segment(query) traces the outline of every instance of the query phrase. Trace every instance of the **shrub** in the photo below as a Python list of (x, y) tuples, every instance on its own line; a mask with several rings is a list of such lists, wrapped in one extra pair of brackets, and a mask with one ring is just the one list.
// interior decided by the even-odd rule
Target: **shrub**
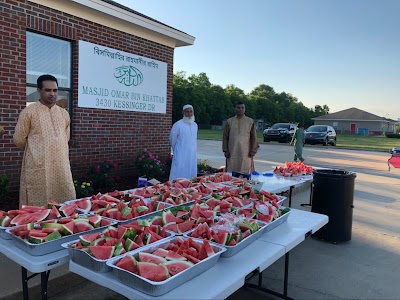
[(388, 138), (400, 138), (400, 134), (394, 133), (385, 133), (385, 136)]
[(92, 196), (94, 193), (94, 191), (91, 183), (86, 181), (84, 181), (80, 183), (76, 180), (74, 180), (74, 184), (76, 192), (76, 195), (77, 199), (81, 198), (88, 197)]
[(148, 179), (156, 178), (160, 179), (165, 173), (165, 167), (158, 158), (158, 156), (154, 155), (149, 151), (145, 148), (144, 148), (142, 152), (137, 155), (135, 163), (135, 167), (136, 167), (139, 173), (139, 176), (144, 176)]
[(90, 167), (89, 171), (87, 173), (95, 189), (108, 188), (116, 188), (117, 182), (121, 177), (117, 175), (118, 163), (116, 162), (112, 162), (105, 160), (104, 162), (98, 163)]
[(210, 173), (215, 172), (215, 169), (208, 164), (208, 159), (206, 158), (204, 159), (198, 159), (197, 166), (197, 172), (200, 173)]

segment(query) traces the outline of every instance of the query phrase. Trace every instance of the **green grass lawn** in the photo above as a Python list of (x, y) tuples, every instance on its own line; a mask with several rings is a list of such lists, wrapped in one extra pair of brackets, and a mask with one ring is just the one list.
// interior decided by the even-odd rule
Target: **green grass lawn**
[[(393, 147), (400, 146), (400, 139), (383, 137), (369, 136), (353, 135), (341, 134), (337, 136), (337, 147), (344, 148), (371, 150), (379, 151), (383, 151), (387, 152)], [(202, 129), (198, 131), (198, 139), (207, 139), (222, 140), (222, 131)], [(263, 142), (262, 132), (257, 132), (259, 142)], [(276, 143), (275, 141), (270, 143)]]

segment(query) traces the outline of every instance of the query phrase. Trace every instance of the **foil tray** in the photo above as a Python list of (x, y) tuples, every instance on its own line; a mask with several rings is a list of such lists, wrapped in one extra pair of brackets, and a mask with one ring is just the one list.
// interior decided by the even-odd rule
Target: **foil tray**
[[(70, 245), (74, 243), (80, 241), (78, 240), (74, 240), (69, 242), (63, 243), (61, 246), (64, 248), (68, 249), (69, 254), (72, 261), (88, 269), (92, 270), (96, 272), (103, 273), (109, 272), (113, 269), (106, 264), (107, 260), (98, 259), (90, 255), (84, 251), (70, 247)], [(174, 236), (174, 233), (167, 231), (167, 237), (150, 245), (160, 242), (164, 240), (169, 239)], [(144, 249), (142, 247), (137, 249)], [(115, 257), (120, 257), (119, 255)]]
[(0, 226), (0, 238), (8, 240), (12, 239), (11, 238), (11, 237), (6, 231), (6, 230), (15, 228), (17, 226), (7, 227)]
[(103, 230), (109, 226), (116, 225), (116, 223), (109, 219), (107, 220), (110, 221), (110, 224), (103, 226), (90, 230), (62, 237), (58, 239), (38, 244), (34, 244), (24, 240), (10, 232), (12, 229), (6, 230), (7, 234), (11, 237), (15, 246), (23, 250), (29, 254), (33, 256), (40, 256), (44, 255), (61, 250), (62, 250), (62, 244), (69, 241), (76, 239), (79, 235), (98, 232)]
[[(268, 232), (272, 230), (287, 220), (291, 211), (290, 207), (289, 210), (289, 211), (282, 216), (275, 220), (270, 223), (269, 224), (264, 232)], [(284, 208), (286, 207), (281, 207)]]
[[(256, 240), (264, 233), (265, 233), (270, 224), (267, 223), (259, 220), (257, 220), (260, 226), (259, 230), (256, 232), (250, 235), (244, 239), (234, 246), (221, 245), (215, 242), (210, 241), (210, 243), (221, 246), (226, 248), (225, 252), (221, 254), (221, 257), (230, 257), (236, 254), (243, 249)], [(184, 236), (190, 237), (192, 233), (195, 229), (193, 229), (184, 234)]]
[[(120, 268), (115, 265), (122, 257), (129, 254), (138, 259), (138, 252), (151, 252), (159, 248), (166, 248), (171, 241), (175, 241), (178, 237), (173, 237), (169, 239), (155, 243), (145, 247), (127, 253), (121, 256), (108, 260), (107, 265), (111, 267), (117, 278), (124, 284), (130, 287), (152, 296), (159, 296), (168, 292), (212, 267), (216, 264), (219, 258), (226, 250), (226, 248), (216, 244), (210, 243), (215, 253), (215, 254), (205, 259), (191, 267), (161, 282), (154, 282)], [(192, 239), (199, 243), (203, 243), (202, 239)], [(182, 239), (187, 239), (187, 237), (180, 237)]]

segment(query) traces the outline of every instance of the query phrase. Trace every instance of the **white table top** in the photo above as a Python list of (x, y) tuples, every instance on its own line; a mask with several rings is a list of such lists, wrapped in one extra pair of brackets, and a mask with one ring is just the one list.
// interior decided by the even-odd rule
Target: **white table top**
[(305, 184), (309, 181), (312, 181), (312, 175), (307, 176), (287, 177), (272, 175), (274, 176), (252, 175), (252, 179), (263, 183), (261, 189), (262, 189), (270, 193), (279, 193), (284, 192), (290, 189), (290, 187), (298, 187)]
[(316, 231), (328, 222), (327, 216), (310, 212), (292, 209), (287, 221), (280, 225), (276, 228), (264, 234), (258, 239), (232, 257), (226, 258), (220, 258), (215, 266), (164, 295), (153, 297), (131, 288), (119, 282), (112, 272), (104, 273), (98, 273), (87, 269), (71, 261), (69, 266), (70, 271), (78, 274), (98, 284), (111, 289), (128, 298), (135, 299), (188, 299), (189, 294), (191, 299), (224, 299), (244, 285), (245, 277), (250, 273), (255, 270), (263, 271), (285, 254), (304, 240), (307, 233)]
[(328, 216), (321, 214), (295, 209), (291, 209), (291, 211), (287, 221), (278, 226), (274, 229), (267, 233), (262, 235), (258, 240), (260, 240), (284, 246), (286, 250), (284, 251), (288, 252), (305, 240), (306, 234), (310, 233), (313, 234), (326, 224), (327, 224), (329, 220)]
[(69, 255), (67, 249), (65, 249), (51, 253), (41, 256), (33, 256), (29, 254), (23, 250), (19, 248), (14, 245), (12, 240), (0, 239), (0, 252), (9, 258), (25, 268), (29, 271), (33, 273), (40, 273), (60, 266), (69, 262)]
[(263, 241), (257, 240), (255, 241), (232, 257), (224, 258), (220, 257), (215, 266), (185, 283), (165, 294), (157, 297), (151, 296), (129, 287), (120, 282), (113, 272), (102, 273), (94, 272), (71, 261), (69, 267), (70, 271), (75, 273), (109, 289), (113, 290), (126, 297), (132, 299), (212, 299), (224, 299), (244, 285), (245, 277), (254, 270), (262, 271), (268, 267), (285, 254), (285, 250), (283, 246), (270, 243)]

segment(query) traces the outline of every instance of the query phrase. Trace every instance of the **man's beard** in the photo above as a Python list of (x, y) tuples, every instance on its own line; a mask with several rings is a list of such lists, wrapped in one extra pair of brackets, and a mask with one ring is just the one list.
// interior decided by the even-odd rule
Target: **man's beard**
[(186, 117), (184, 116), (183, 118), (184, 122), (188, 124), (193, 123), (194, 123), (195, 119), (195, 116), (190, 117)]

